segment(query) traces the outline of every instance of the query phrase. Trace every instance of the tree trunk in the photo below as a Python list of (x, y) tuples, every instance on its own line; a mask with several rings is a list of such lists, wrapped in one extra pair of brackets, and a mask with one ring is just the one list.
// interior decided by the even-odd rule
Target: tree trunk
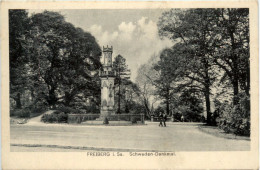
[(237, 96), (239, 92), (239, 86), (238, 73), (237, 58), (238, 57), (234, 56), (233, 61), (234, 65), (233, 63), (234, 70), (233, 68), (234, 72), (233, 70), (233, 78), (232, 82), (233, 88), (233, 96), (234, 94), (233, 98), (233, 102), (235, 106), (238, 102), (238, 96)]
[(168, 87), (167, 89), (167, 93), (166, 106), (166, 112), (168, 116), (170, 113), (170, 91)]
[(51, 88), (49, 91), (48, 101), (49, 105), (52, 109), (55, 109), (56, 108), (55, 105), (57, 101), (57, 98), (56, 97), (54, 88)]
[(35, 98), (34, 91), (35, 90), (31, 89), (31, 103), (33, 103)]
[(246, 84), (246, 88), (245, 91), (248, 96), (251, 94), (249, 94), (250, 88), (250, 64), (248, 60), (246, 67), (247, 66), (246, 70), (247, 72), (247, 79), (245, 80), (247, 80)]
[(149, 119), (151, 116), (151, 111), (149, 107), (148, 100), (144, 98), (144, 100), (143, 100), (146, 111), (146, 115)]
[(235, 106), (238, 102), (238, 100), (237, 96), (239, 92), (238, 85), (239, 87), (238, 76), (238, 56), (234, 53), (236, 53), (236, 47), (234, 35), (234, 30), (229, 27), (228, 29), (230, 36), (231, 40), (232, 52), (233, 70), (232, 84), (233, 86), (233, 102)]
[(233, 84), (232, 82), (233, 86), (233, 93), (234, 97), (233, 95), (233, 102), (235, 106), (238, 102), (238, 96), (237, 96), (239, 91), (238, 88), (238, 79), (233, 80)]
[(169, 99), (167, 99), (166, 108), (166, 112), (168, 116), (170, 113), (170, 109), (169, 105), (170, 107)]
[(211, 123), (211, 114), (210, 99), (210, 84), (209, 71), (208, 73), (209, 66), (208, 62), (204, 57), (203, 59), (204, 65), (205, 77), (204, 81), (206, 82), (204, 82), (205, 90), (204, 92), (206, 104), (207, 118), (207, 124), (210, 125), (211, 125), (212, 121)]
[(70, 93), (65, 92), (65, 101), (64, 102), (65, 106), (69, 106), (70, 102), (71, 102), (72, 98), (69, 94)]
[(121, 94), (120, 89), (120, 78), (119, 81), (119, 85), (118, 98), (118, 111), (117, 111), (119, 115), (121, 113), (121, 109), (120, 106), (121, 108), (120, 103), (121, 102), (120, 99), (121, 95), (120, 92)]
[(17, 95), (15, 99), (16, 103), (16, 107), (17, 109), (21, 109), (21, 97), (20, 93), (17, 93)]
[(210, 99), (210, 83), (208, 71), (208, 64), (209, 63), (205, 62), (206, 63), (205, 68), (206, 77), (205, 82), (205, 99), (206, 103), (207, 119), (207, 124), (210, 125), (211, 125), (212, 121), (211, 123), (211, 114)]
[(210, 103), (210, 97), (209, 86), (206, 86), (205, 89), (205, 94), (204, 92), (206, 104), (207, 118), (207, 124), (210, 125), (211, 125), (211, 118)]

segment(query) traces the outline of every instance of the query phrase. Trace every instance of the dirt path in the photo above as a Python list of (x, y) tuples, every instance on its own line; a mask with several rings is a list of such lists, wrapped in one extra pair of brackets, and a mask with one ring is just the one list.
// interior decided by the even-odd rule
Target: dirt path
[(47, 111), (40, 115), (36, 117), (29, 119), (27, 123), (25, 124), (28, 125), (32, 125), (43, 124), (45, 123), (41, 122), (41, 118), (43, 115), (44, 114), (50, 114), (54, 112), (56, 110), (51, 110)]

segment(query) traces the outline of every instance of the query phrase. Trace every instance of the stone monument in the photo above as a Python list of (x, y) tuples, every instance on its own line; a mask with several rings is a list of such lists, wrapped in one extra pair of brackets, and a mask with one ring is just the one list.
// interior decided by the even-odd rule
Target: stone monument
[(113, 71), (112, 56), (113, 51), (113, 47), (109, 48), (107, 45), (107, 47), (103, 47), (103, 55), (102, 62), (103, 66), (99, 73), (99, 74), (101, 81), (101, 112), (100, 117), (101, 119), (107, 117), (112, 114), (115, 114), (114, 95), (114, 86), (115, 72)]

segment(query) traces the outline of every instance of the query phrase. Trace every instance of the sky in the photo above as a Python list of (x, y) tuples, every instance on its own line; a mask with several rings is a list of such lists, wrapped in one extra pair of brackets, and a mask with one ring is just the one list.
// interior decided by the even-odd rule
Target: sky
[[(115, 10), (109, 9), (101, 10), (103, 9), (98, 9), (84, 10), (81, 9), (77, 10), (55, 10), (65, 16), (66, 21), (72, 23), (74, 26), (79, 27), (86, 31), (91, 33), (96, 39), (101, 48), (104, 46), (113, 46), (113, 59), (119, 54), (125, 58), (131, 72), (131, 80), (134, 81), (137, 73), (138, 68), (143, 64), (147, 62), (152, 55), (156, 55), (164, 48), (172, 46), (172, 42), (168, 39), (161, 39), (158, 35), (158, 31), (157, 22), (159, 18), (165, 9), (135, 9), (121, 10), (117, 9)], [(42, 11), (29, 10), (29, 13), (37, 13)]]

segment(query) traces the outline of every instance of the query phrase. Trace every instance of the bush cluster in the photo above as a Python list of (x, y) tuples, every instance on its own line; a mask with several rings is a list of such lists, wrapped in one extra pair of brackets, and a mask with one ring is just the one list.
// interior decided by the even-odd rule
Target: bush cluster
[(220, 108), (218, 108), (219, 112), (219, 117), (217, 121), (218, 127), (222, 129), (227, 133), (233, 133), (237, 135), (250, 136), (250, 97), (244, 94), (240, 94), (236, 97), (238, 98), (238, 102), (235, 106), (232, 102), (231, 104), (227, 103), (227, 102), (220, 105)]
[(136, 117), (132, 117), (131, 120), (132, 124), (136, 124), (137, 122), (137, 118)]
[(19, 118), (29, 118), (30, 116), (30, 110), (27, 108), (23, 108), (25, 109), (20, 109), (10, 110), (10, 116), (15, 116)]
[(103, 124), (109, 124), (109, 121), (107, 117), (106, 116), (103, 122)]
[(57, 111), (58, 110), (65, 113), (79, 113), (80, 111), (71, 107), (63, 106), (62, 106), (58, 107)]
[(67, 123), (68, 121), (68, 114), (65, 113), (60, 111), (56, 111), (50, 114), (45, 114), (41, 117), (41, 121), (45, 123)]

